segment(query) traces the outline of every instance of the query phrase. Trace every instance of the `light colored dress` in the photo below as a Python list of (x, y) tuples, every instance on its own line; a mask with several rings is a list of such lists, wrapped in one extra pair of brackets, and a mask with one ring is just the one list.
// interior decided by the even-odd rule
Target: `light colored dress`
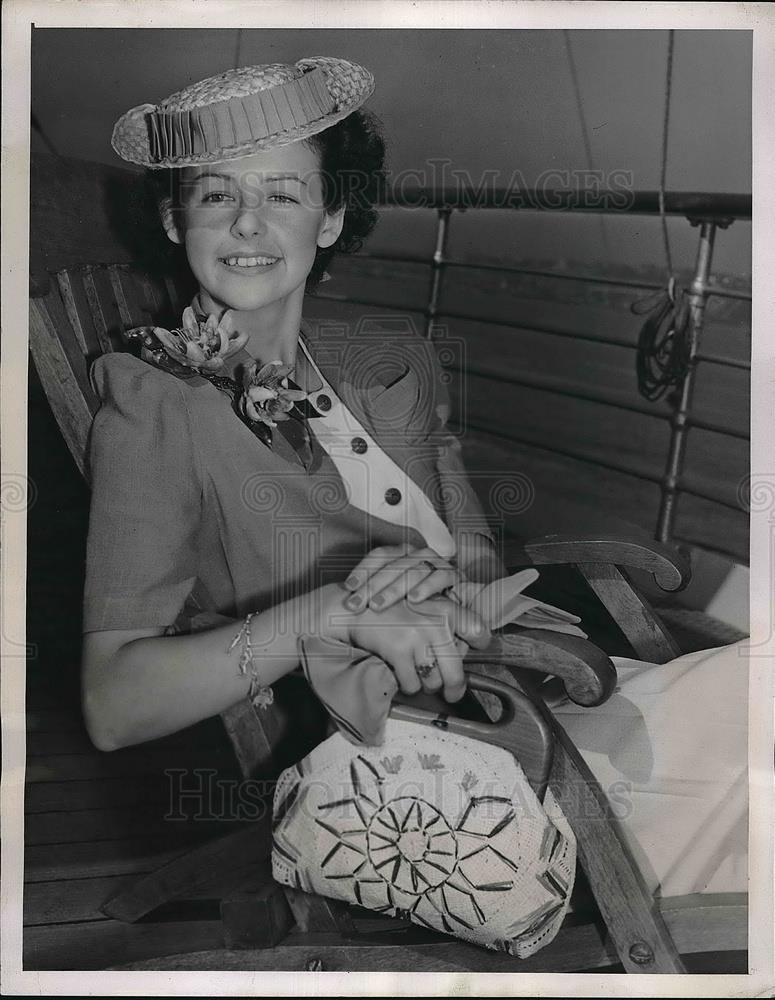
[(624, 831), (629, 846), (650, 889), (664, 897), (696, 893), (747, 892), (748, 825), (747, 820), (748, 792), (747, 742), (748, 678), (747, 639), (729, 646), (689, 653), (662, 665), (614, 656), (619, 678), (617, 690), (605, 705), (583, 709), (565, 700), (552, 708), (605, 790)]

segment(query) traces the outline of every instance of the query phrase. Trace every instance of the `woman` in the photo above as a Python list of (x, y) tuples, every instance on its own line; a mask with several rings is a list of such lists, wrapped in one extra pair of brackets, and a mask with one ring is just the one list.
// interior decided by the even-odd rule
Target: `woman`
[[(466, 689), (461, 659), (468, 645), (484, 647), (491, 637), (483, 620), (455, 599), (466, 579), (484, 583), (505, 575), (485, 519), (464, 474), (457, 443), (443, 428), (449, 408), (433, 349), (414, 334), (387, 337), (384, 330), (346, 330), (305, 323), (301, 315), (304, 289), (315, 285), (334, 251), (354, 249), (374, 225), (373, 194), (382, 179), (382, 144), (372, 120), (359, 109), (374, 87), (369, 72), (344, 60), (316, 58), (294, 64), (243, 68), (196, 84), (162, 102), (133, 109), (117, 123), (112, 144), (121, 157), (155, 171), (162, 180), (161, 218), (169, 240), (182, 246), (200, 289), (180, 329), (146, 336), (145, 361), (123, 353), (106, 356), (95, 363), (93, 379), (103, 404), (95, 420), (91, 456), (93, 490), (85, 603), (84, 714), (94, 743), (105, 750), (163, 736), (224, 710), (249, 695), (259, 705), (271, 699), (270, 685), (299, 666), (307, 636), (364, 650), (388, 665), (396, 681), (364, 687), (380, 714), (394, 692), (440, 692), (449, 701), (459, 700)], [(684, 892), (736, 887), (744, 870), (745, 777), (744, 671), (724, 701), (723, 739), (707, 739), (682, 723), (684, 708), (730, 682), (725, 657), (706, 653), (652, 670), (648, 664), (622, 663), (625, 680), (609, 705), (578, 717), (571, 705), (556, 706), (607, 787), (625, 778), (623, 819), (647, 877), (661, 886), (699, 833), (724, 816), (704, 856), (711, 859)], [(681, 844), (663, 834), (682, 791), (685, 819)], [(703, 761), (724, 771), (721, 783), (695, 777)], [(729, 880), (713, 880), (721, 856), (732, 857)]]
[[(310, 277), (314, 284), (334, 250), (354, 247), (375, 222), (369, 199), (382, 175), (382, 143), (372, 120), (358, 110), (374, 88), (369, 72), (343, 60), (318, 58), (287, 66), (246, 67), (193, 85), (159, 105), (133, 109), (116, 124), (113, 143), (120, 156), (164, 173), (169, 185), (161, 201), (161, 218), (169, 240), (183, 247), (200, 289), (178, 335), (156, 330), (167, 349), (161, 369), (125, 353), (103, 357), (94, 365), (93, 380), (102, 402), (92, 433), (91, 468), (93, 487), (85, 603), (84, 712), (92, 739), (103, 750), (160, 737), (222, 711), (249, 694), (260, 701), (274, 681), (299, 666), (298, 638), (311, 634), (346, 641), (385, 660), (405, 693), (440, 690), (452, 702), (464, 695), (462, 656), (468, 643), (486, 645), (490, 634), (477, 615), (442, 593), (465, 577), (484, 581), (502, 573), (482, 511), (466, 482), (453, 439), (442, 434), (445, 403), (432, 349), (416, 336), (385, 343), (384, 333), (319, 330), (302, 322), (302, 299)], [(168, 635), (186, 604), (186, 616), (225, 615), (229, 623), (195, 633)], [(255, 359), (282, 364), (272, 389), (261, 385)], [(292, 400), (305, 394), (310, 427), (284, 413)], [(207, 377), (247, 379), (237, 400)], [(456, 487), (448, 515), (452, 535), (440, 515), (445, 483)], [(182, 378), (171, 377), (171, 358), (183, 363)], [(435, 509), (416, 482), (437, 495)], [(343, 468), (351, 501), (341, 494)], [(333, 488), (338, 502), (319, 502)], [(269, 447), (266, 421), (276, 424)], [(191, 346), (198, 337), (208, 357)]]

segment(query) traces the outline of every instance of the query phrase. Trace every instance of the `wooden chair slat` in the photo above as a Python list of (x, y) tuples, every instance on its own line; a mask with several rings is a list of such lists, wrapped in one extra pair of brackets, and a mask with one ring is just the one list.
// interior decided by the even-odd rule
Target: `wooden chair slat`
[(142, 272), (139, 276), (139, 280), (145, 295), (146, 299), (150, 306), (154, 314), (158, 313), (160, 304), (154, 285), (149, 276)]
[(29, 326), (30, 348), (43, 387), (65, 441), (82, 475), (86, 473), (86, 456), (88, 435), (94, 411), (88, 404), (84, 388), (79, 381), (57, 335), (57, 331), (43, 299), (31, 299), (30, 304), (30, 322)]
[(135, 320), (130, 309), (122, 282), (122, 275), (126, 269), (118, 265), (109, 265), (107, 269), (111, 287), (115, 296), (115, 300), (123, 326), (127, 329), (135, 325), (139, 325)]
[(84, 268), (82, 280), (97, 338), (103, 353), (110, 353), (114, 350), (108, 333), (108, 329), (98, 292), (94, 276), (94, 267)]
[[(545, 972), (549, 968), (556, 973), (570, 973), (591, 968), (606, 968), (617, 962), (611, 942), (603, 941), (600, 929), (591, 923), (564, 929), (556, 939), (534, 956), (524, 959), (484, 949), (460, 940), (400, 943), (395, 940), (375, 942), (367, 936), (343, 941), (339, 935), (294, 931), (276, 947), (245, 950), (216, 950), (196, 952), (187, 944), (185, 954), (114, 966), (122, 970), (154, 969), (199, 970), (216, 969), (291, 972), (342, 972), (491, 973), (512, 974)], [(109, 925), (95, 924), (106, 940)], [(60, 961), (66, 957), (60, 950)], [(35, 934), (37, 929), (31, 929), (28, 933)]]
[(76, 378), (78, 388), (86, 401), (91, 414), (96, 413), (99, 403), (90, 379), (90, 365), (100, 352), (92, 326), (81, 283), (71, 275), (71, 284), (76, 308), (88, 350), (85, 354), (79, 339), (71, 327), (64, 303), (57, 284), (52, 282), (49, 294), (38, 300), (51, 322), (52, 331)]
[(67, 270), (57, 271), (56, 278), (57, 282), (67, 316), (78, 343), (82, 350), (85, 357), (90, 353), (80, 316), (76, 305), (71, 277)]
[[(83, 268), (75, 267), (56, 272), (57, 286), (60, 293), (61, 303), (72, 331), (65, 328), (61, 336), (65, 350), (76, 352), (85, 359), (86, 366), (105, 351), (99, 339), (83, 279)], [(56, 320), (60, 312), (49, 298), (49, 309)]]

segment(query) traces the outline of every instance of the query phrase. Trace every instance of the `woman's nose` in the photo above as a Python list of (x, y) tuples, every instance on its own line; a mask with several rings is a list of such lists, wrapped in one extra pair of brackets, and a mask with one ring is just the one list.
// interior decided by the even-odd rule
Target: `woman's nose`
[(260, 213), (256, 207), (242, 207), (238, 212), (232, 226), (232, 232), (235, 236), (245, 239), (263, 233), (265, 225)]

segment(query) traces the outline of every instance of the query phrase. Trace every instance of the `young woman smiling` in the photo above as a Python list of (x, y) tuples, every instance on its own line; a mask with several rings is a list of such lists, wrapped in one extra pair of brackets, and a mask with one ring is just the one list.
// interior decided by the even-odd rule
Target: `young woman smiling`
[[(120, 155), (155, 171), (162, 224), (170, 240), (182, 247), (199, 288), (171, 356), (191, 363), (185, 379), (125, 353), (98, 359), (92, 378), (103, 403), (93, 428), (91, 460), (93, 490), (86, 585), (83, 686), (85, 719), (95, 745), (106, 750), (169, 734), (263, 691), (300, 664), (299, 638), (308, 635), (341, 640), (384, 659), (404, 693), (440, 691), (458, 701), (466, 689), (461, 658), (468, 644), (486, 645), (490, 634), (478, 615), (443, 593), (468, 575), (485, 580), (502, 573), (484, 517), (460, 466), (456, 442), (443, 432), (444, 392), (432, 347), (413, 335), (395, 345), (350, 330), (334, 344), (301, 318), (304, 293), (319, 280), (333, 252), (354, 250), (376, 222), (373, 199), (382, 181), (383, 144), (374, 120), (358, 109), (374, 87), (370, 73), (340, 59), (311, 59), (292, 65), (248, 67), (196, 84), (155, 107), (132, 109), (116, 126), (113, 142)], [(411, 433), (425, 461), (423, 477), (454, 478), (464, 492), (465, 531), (453, 531), (417, 484), (379, 446), (396, 418), (411, 417)], [(258, 364), (273, 362), (295, 380), (275, 388), (250, 384), (243, 392), (239, 421), (233, 402), (207, 375), (244, 379)], [(291, 385), (306, 397), (306, 418), (275, 422), (265, 407)], [(246, 486), (280, 485), (283, 506), (267, 514), (246, 500)], [(312, 525), (300, 550), (278, 555), (285, 524)], [(374, 485), (387, 475), (387, 489), (367, 495), (351, 482), (356, 457)], [(347, 498), (332, 511), (320, 511), (320, 488), (344, 483)], [(336, 432), (349, 454), (349, 467), (331, 443)], [(161, 342), (170, 345), (174, 335), (158, 329)], [(265, 427), (276, 422), (269, 447)], [(324, 367), (333, 346), (337, 363)]]

